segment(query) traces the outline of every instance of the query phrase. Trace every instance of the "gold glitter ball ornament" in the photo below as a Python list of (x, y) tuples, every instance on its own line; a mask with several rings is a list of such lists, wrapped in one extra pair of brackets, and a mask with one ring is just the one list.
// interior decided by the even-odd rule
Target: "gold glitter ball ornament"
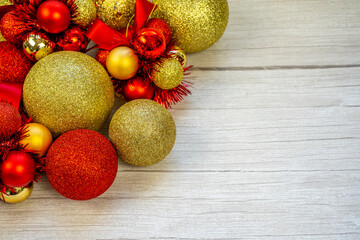
[(51, 54), (37, 62), (30, 71), (25, 81), (23, 89), (23, 99), (26, 111), (31, 118), (36, 122), (45, 125), (56, 137), (65, 132), (76, 129), (88, 129), (97, 131), (104, 124), (112, 110), (114, 103), (114, 95), (112, 83), (105, 69), (94, 59), (82, 53), (69, 51), (64, 51)]
[(76, 3), (77, 9), (77, 16), (71, 20), (74, 22), (74, 23), (85, 27), (95, 20), (97, 12), (96, 7), (93, 1), (94, 0), (74, 0), (75, 5)]
[(227, 27), (229, 15), (229, 9), (227, 0), (157, 0), (158, 7), (152, 17), (157, 17), (166, 21), (171, 26), (174, 41), (176, 45), (183, 49), (185, 52), (189, 53), (202, 51), (208, 48), (214, 44), (221, 38)]
[(113, 28), (119, 30), (124, 27), (126, 27), (132, 17), (135, 13), (135, 1), (137, 0), (98, 0), (96, 2), (98, 6), (97, 8), (98, 12), (98, 16), (100, 20), (101, 20), (108, 25)]
[(161, 59), (153, 65), (151, 73), (151, 77), (154, 83), (160, 88), (165, 90), (169, 90), (174, 88), (178, 86), (181, 82), (183, 78), (183, 69), (181, 63), (177, 60), (173, 58), (164, 58), (162, 59)]
[(24, 187), (15, 188), (15, 192), (13, 193), (9, 190), (5, 193), (7, 194), (0, 194), (0, 199), (5, 202), (13, 204), (22, 202), (26, 200), (31, 194), (33, 190), (33, 183), (30, 183), (29, 187), (26, 188)]
[(120, 158), (131, 165), (140, 166), (147, 166), (155, 164), (164, 159), (171, 151), (175, 143), (176, 135), (176, 128), (175, 123), (170, 113), (161, 105), (151, 100), (139, 99), (127, 103), (121, 107), (114, 115), (111, 121), (109, 131), (109, 136), (115, 147)]

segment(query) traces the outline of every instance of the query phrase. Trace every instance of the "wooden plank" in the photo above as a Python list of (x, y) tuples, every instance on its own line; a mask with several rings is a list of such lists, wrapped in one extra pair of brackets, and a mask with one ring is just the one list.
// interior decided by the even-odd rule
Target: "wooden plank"
[(230, 18), (228, 28), (223, 38), (216, 45), (204, 52), (191, 54), (190, 63), (202, 68), (248, 68), (277, 67), (319, 66), (360, 65), (360, 50), (360, 0), (334, 0), (330, 1), (312, 0), (301, 1), (291, 0), (229, 0), (230, 12)]

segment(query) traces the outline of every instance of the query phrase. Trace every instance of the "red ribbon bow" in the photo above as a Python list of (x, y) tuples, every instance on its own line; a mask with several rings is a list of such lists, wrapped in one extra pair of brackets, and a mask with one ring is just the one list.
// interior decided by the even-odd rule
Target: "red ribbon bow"
[[(107, 50), (111, 50), (119, 46), (131, 46), (130, 42), (125, 35), (108, 26), (103, 22), (99, 19), (96, 19), (93, 24), (86, 33), (87, 37), (97, 44), (99, 48)], [(133, 26), (134, 26), (134, 30), (133, 35), (136, 36), (139, 31), (143, 26), (149, 17), (153, 10), (155, 5), (151, 3), (146, 0), (136, 0), (135, 7), (135, 18)]]

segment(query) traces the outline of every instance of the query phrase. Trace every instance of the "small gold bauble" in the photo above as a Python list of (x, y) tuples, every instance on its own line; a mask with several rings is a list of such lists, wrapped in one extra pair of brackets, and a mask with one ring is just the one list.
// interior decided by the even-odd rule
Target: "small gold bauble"
[(157, 0), (158, 8), (154, 13), (153, 17), (158, 17), (166, 21), (171, 27), (175, 44), (182, 48), (185, 52), (189, 53), (201, 51), (207, 49), (218, 41), (224, 33), (227, 26), (229, 15), (229, 9), (227, 0)]
[(170, 51), (168, 53), (169, 55), (180, 62), (183, 68), (185, 68), (187, 64), (187, 57), (185, 51), (179, 47), (175, 45), (174, 45)]
[(111, 121), (109, 129), (109, 134), (110, 138), (117, 150), (119, 157), (129, 164), (137, 166), (145, 166), (152, 165), (164, 159), (171, 151), (175, 143), (176, 135), (176, 128), (175, 123), (170, 113), (161, 105), (151, 100), (140, 99), (129, 102), (124, 105), (116, 112)]
[(31, 118), (36, 122), (45, 125), (56, 137), (65, 132), (76, 129), (82, 129), (99, 130), (106, 120), (111, 112), (114, 102), (114, 95), (112, 83), (105, 69), (94, 59), (82, 53), (69, 51), (63, 51), (51, 54), (35, 64), (28, 74), (23, 87), (23, 99), (26, 111)]
[(21, 140), (20, 144), (27, 147), (24, 149), (34, 151), (39, 157), (43, 157), (46, 153), (50, 146), (53, 140), (52, 135), (48, 129), (43, 125), (36, 123), (29, 123), (25, 125), (25, 127), (28, 131), (26, 134), (27, 137)]
[(0, 192), (0, 199), (5, 202), (14, 204), (15, 203), (19, 203), (25, 201), (31, 194), (33, 190), (33, 183), (30, 183), (29, 187), (26, 188), (26, 187), (15, 188), (15, 193), (10, 192), (12, 191), (7, 191), (6, 194), (1, 194)]
[(126, 80), (131, 78), (135, 76), (139, 68), (139, 61), (138, 57), (135, 52), (131, 48), (123, 46), (114, 49), (110, 52), (107, 58), (106, 62), (106, 66), (110, 74), (117, 79), (122, 80)]
[(151, 76), (152, 79), (155, 84), (160, 88), (165, 90), (169, 90), (174, 88), (178, 86), (181, 82), (183, 78), (183, 69), (179, 61), (173, 58), (164, 58), (166, 59), (161, 59), (157, 62), (154, 65), (152, 69)]
[(3, 42), (7, 40), (2, 36), (1, 32), (0, 31), (0, 42)]
[(46, 39), (40, 35), (31, 33), (28, 36), (23, 43), (23, 48), (26, 55), (33, 61), (38, 61), (48, 55), (52, 53), (55, 47), (55, 43), (54, 43), (50, 40)]
[(77, 7), (77, 16), (71, 20), (74, 22), (74, 23), (85, 27), (95, 20), (97, 12), (96, 7), (93, 1), (91, 0), (74, 0), (74, 2)]
[(133, 16), (135, 13), (135, 1), (137, 0), (99, 0), (95, 2), (98, 4), (98, 16), (100, 20), (101, 20), (108, 25), (113, 28), (119, 30), (124, 27), (126, 27), (130, 20)]

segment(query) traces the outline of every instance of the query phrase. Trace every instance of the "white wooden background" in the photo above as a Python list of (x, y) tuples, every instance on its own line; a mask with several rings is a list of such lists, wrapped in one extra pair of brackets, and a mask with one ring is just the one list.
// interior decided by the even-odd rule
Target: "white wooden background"
[(53, 190), (46, 179), (36, 185), (32, 197), (20, 205), (0, 204), (0, 239), (288, 239), (360, 239), (360, 0), (229, 0), (231, 15), (228, 29), (223, 38), (219, 43), (207, 51), (189, 56), (191, 64), (197, 65), (192, 76), (196, 77), (192, 96), (172, 110), (178, 129), (178, 138), (173, 152), (166, 160), (152, 167), (138, 168), (121, 163), (116, 181), (109, 191), (97, 199), (85, 202), (72, 201), (62, 197)]

